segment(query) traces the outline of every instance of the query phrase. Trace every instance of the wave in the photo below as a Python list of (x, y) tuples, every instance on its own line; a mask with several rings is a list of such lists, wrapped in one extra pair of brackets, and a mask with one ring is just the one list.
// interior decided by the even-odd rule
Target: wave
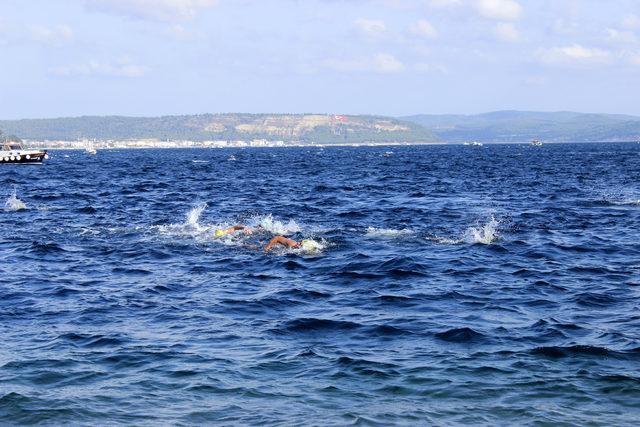
[(487, 339), (484, 335), (472, 329), (467, 327), (462, 328), (455, 328), (442, 332), (434, 334), (438, 339), (449, 342), (456, 343), (470, 343), (481, 342)]
[(380, 238), (398, 238), (400, 237), (414, 234), (413, 230), (407, 228), (401, 229), (392, 229), (382, 228), (368, 227), (365, 234), (367, 237)]
[(607, 191), (602, 191), (598, 193), (599, 201), (607, 205), (622, 206), (640, 206), (640, 195), (638, 192), (630, 190), (611, 190)]
[(13, 212), (28, 209), (25, 203), (17, 197), (17, 190), (14, 186), (13, 192), (7, 199), (5, 203), (5, 211)]

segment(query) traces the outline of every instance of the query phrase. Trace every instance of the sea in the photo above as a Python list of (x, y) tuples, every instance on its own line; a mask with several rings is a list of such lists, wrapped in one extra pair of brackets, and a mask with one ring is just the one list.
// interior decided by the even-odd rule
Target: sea
[[(0, 165), (0, 425), (174, 425), (363, 426), (416, 425), (575, 425), (632, 426), (640, 424), (640, 144), (632, 143), (527, 145), (251, 148), (151, 150), (101, 150), (93, 156), (81, 151), (54, 151), (43, 166)], [(280, 247), (266, 253), (262, 247), (276, 235), (314, 241), (311, 250)], [(252, 233), (238, 232), (215, 239), (215, 230), (238, 224), (248, 226)]]

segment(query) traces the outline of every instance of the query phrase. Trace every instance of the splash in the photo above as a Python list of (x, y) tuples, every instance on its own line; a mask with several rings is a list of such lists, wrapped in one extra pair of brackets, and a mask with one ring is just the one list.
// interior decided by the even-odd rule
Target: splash
[(484, 244), (488, 245), (498, 240), (500, 237), (498, 230), (500, 223), (492, 216), (489, 222), (483, 225), (468, 228), (465, 234), (465, 242), (473, 244)]
[(398, 238), (400, 237), (414, 234), (413, 230), (407, 228), (401, 229), (388, 229), (382, 228), (368, 227), (365, 235), (368, 237), (377, 238)]
[(207, 203), (202, 203), (192, 208), (186, 215), (185, 221), (182, 223), (157, 226), (157, 228), (161, 234), (176, 236), (187, 236), (196, 237), (201, 236), (208, 232), (212, 227), (200, 224), (200, 218), (202, 214), (207, 207)]
[(13, 192), (7, 199), (5, 203), (5, 211), (13, 211), (11, 212), (28, 209), (27, 208), (26, 204), (17, 197), (17, 191), (14, 186)]
[(199, 222), (202, 213), (207, 207), (207, 203), (203, 203), (196, 206), (189, 211), (186, 218), (186, 225), (195, 229), (199, 229), (202, 228)]
[(434, 242), (438, 244), (447, 245), (474, 244), (483, 244), (488, 245), (495, 242), (501, 238), (499, 231), (501, 223), (498, 219), (497, 221), (494, 216), (491, 216), (490, 220), (484, 224), (479, 223), (478, 225), (467, 228), (465, 232), (459, 237), (445, 237), (434, 235), (426, 237), (426, 240)]
[(254, 227), (259, 227), (270, 233), (274, 234), (283, 235), (288, 235), (296, 233), (301, 232), (301, 227), (297, 224), (295, 220), (290, 220), (286, 223), (282, 221), (275, 220), (271, 214), (264, 216), (257, 216), (251, 219), (250, 225)]

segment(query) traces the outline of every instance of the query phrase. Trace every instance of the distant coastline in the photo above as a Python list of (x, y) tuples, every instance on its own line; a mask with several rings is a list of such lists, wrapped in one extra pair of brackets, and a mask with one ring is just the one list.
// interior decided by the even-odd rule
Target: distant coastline
[(278, 148), (311, 147), (319, 148), (330, 147), (355, 147), (364, 146), (368, 147), (377, 146), (382, 147), (426, 145), (445, 145), (449, 143), (440, 141), (432, 142), (371, 142), (329, 143), (306, 142), (294, 141), (290, 142), (261, 140), (243, 141), (193, 141), (183, 140), (169, 141), (147, 140), (109, 140), (101, 141), (97, 140), (87, 141), (47, 141), (24, 140), (24, 144), (28, 147), (34, 147), (51, 150), (84, 150), (89, 146), (99, 150), (122, 149), (191, 149), (195, 148), (208, 149), (241, 148)]
[(77, 148), (84, 140), (95, 141), (99, 148), (146, 148), (282, 146), (350, 145), (378, 145), (480, 142), (485, 143), (520, 143), (540, 140), (546, 143), (595, 142), (620, 142), (640, 140), (640, 116), (562, 112), (499, 111), (474, 115), (421, 115), (401, 117), (392, 117), (365, 115), (315, 114), (252, 114), (234, 113), (152, 117), (90, 116), (44, 119), (0, 120), (0, 130), (27, 141), (40, 141), (49, 148)]

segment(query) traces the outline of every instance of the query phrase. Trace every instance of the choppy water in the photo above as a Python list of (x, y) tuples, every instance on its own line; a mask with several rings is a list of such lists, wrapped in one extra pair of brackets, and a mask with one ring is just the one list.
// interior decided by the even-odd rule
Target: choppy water
[[(1, 423), (182, 425), (223, 424), (316, 425), (372, 424), (570, 424), (635, 425), (640, 417), (640, 144), (594, 144), (533, 147), (517, 145), (475, 147), (449, 146), (385, 148), (100, 151), (96, 157), (79, 152), (56, 152), (44, 167), (0, 167), (6, 206), (0, 213), (0, 414)], [(276, 232), (296, 238), (312, 238), (322, 244), (321, 251), (280, 250), (266, 255), (259, 249)], [(214, 229), (237, 223), (263, 226), (263, 232), (211, 240)]]

